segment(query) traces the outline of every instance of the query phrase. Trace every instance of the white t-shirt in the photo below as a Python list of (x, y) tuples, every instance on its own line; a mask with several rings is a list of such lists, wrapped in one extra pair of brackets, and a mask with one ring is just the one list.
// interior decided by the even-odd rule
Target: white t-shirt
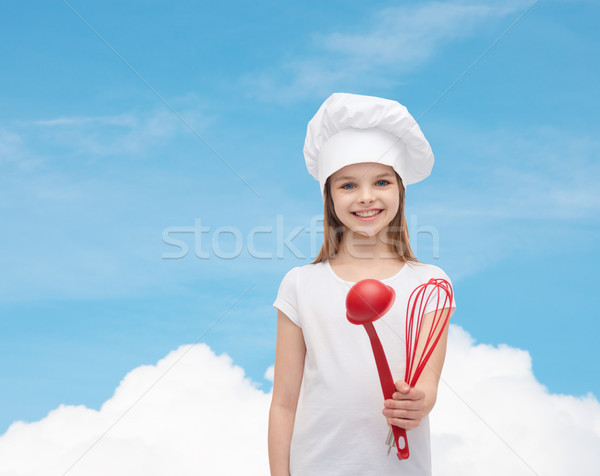
[[(348, 292), (354, 283), (341, 279), (326, 261), (292, 268), (283, 279), (273, 306), (279, 309), (302, 329), (306, 347), (303, 377), (295, 420), (290, 452), (290, 476), (382, 476), (391, 475), (426, 476), (431, 474), (429, 419), (425, 417), (417, 429), (407, 431), (410, 459), (401, 461), (397, 457), (395, 448), (387, 455), (388, 448), (385, 442), (389, 428), (382, 413), (384, 399), (373, 353), (364, 326), (351, 324), (346, 317), (345, 301)], [(451, 281), (441, 268), (430, 264), (406, 263), (396, 275), (380, 281), (394, 288), (396, 295), (394, 305), (374, 326), (382, 343), (394, 380), (403, 380), (405, 369), (405, 331), (406, 311), (410, 294), (416, 287), (432, 278), (442, 278)], [(426, 312), (435, 311), (436, 297), (436, 292), (427, 303)]]

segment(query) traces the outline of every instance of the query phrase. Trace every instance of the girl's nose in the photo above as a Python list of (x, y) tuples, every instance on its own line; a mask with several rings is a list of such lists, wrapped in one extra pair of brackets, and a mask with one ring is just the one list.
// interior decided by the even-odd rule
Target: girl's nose
[(360, 195), (360, 202), (363, 203), (369, 203), (373, 201), (374, 200), (374, 196), (373, 192), (370, 188), (366, 187), (363, 187), (363, 188)]

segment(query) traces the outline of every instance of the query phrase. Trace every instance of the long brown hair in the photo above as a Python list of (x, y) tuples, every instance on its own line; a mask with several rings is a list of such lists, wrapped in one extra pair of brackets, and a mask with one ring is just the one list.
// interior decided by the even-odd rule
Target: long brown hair
[[(346, 228), (336, 215), (330, 189), (330, 176), (326, 181), (324, 188), (323, 240), (323, 244), (313, 264), (325, 261), (333, 257), (338, 253), (343, 237)], [(388, 226), (388, 232), (387, 236), (390, 252), (401, 261), (405, 262), (409, 261), (419, 263), (412, 251), (410, 247), (408, 229), (404, 212), (405, 194), (405, 190), (400, 177), (394, 170), (396, 176), (399, 190), (399, 205), (397, 213)]]

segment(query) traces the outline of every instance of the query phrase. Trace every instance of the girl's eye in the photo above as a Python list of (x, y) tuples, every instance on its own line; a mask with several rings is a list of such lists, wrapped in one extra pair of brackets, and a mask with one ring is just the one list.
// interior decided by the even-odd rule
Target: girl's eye
[[(355, 187), (355, 185), (351, 183), (346, 183), (348, 184), (345, 184), (340, 188), (344, 189), (349, 190)], [(386, 180), (382, 179), (378, 181), (375, 183), (382, 186), (388, 185), (390, 182)]]

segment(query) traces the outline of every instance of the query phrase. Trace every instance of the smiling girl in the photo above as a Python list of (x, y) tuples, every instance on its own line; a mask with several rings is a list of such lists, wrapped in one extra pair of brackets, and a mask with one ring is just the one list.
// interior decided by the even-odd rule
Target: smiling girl
[[(411, 252), (404, 210), (405, 187), (428, 177), (433, 165), (433, 154), (419, 127), (404, 107), (397, 102), (374, 97), (337, 93), (329, 97), (309, 123), (304, 151), (309, 172), (319, 181), (324, 202), (324, 239), (322, 248), (313, 263), (293, 268), (283, 277), (274, 306), (277, 310), (277, 333), (273, 393), (269, 419), (269, 457), (272, 476), (430, 475), (431, 467), (428, 415), (435, 404), (439, 379), (446, 352), (447, 327), (417, 385), (413, 388), (398, 379), (393, 399), (382, 402), (381, 389), (369, 342), (362, 330), (349, 324), (346, 318), (345, 299), (350, 288), (358, 281), (369, 278), (377, 279), (394, 288), (396, 300), (389, 312), (374, 324), (382, 342), (393, 376), (403, 375), (406, 363), (404, 336), (407, 305), (411, 291), (432, 278), (450, 279), (440, 267), (419, 262)], [(411, 457), (401, 462), (393, 455), (389, 456), (385, 442), (389, 424), (408, 429)], [(435, 294), (426, 305), (425, 320), (437, 310)], [(453, 299), (450, 313), (457, 307)]]

